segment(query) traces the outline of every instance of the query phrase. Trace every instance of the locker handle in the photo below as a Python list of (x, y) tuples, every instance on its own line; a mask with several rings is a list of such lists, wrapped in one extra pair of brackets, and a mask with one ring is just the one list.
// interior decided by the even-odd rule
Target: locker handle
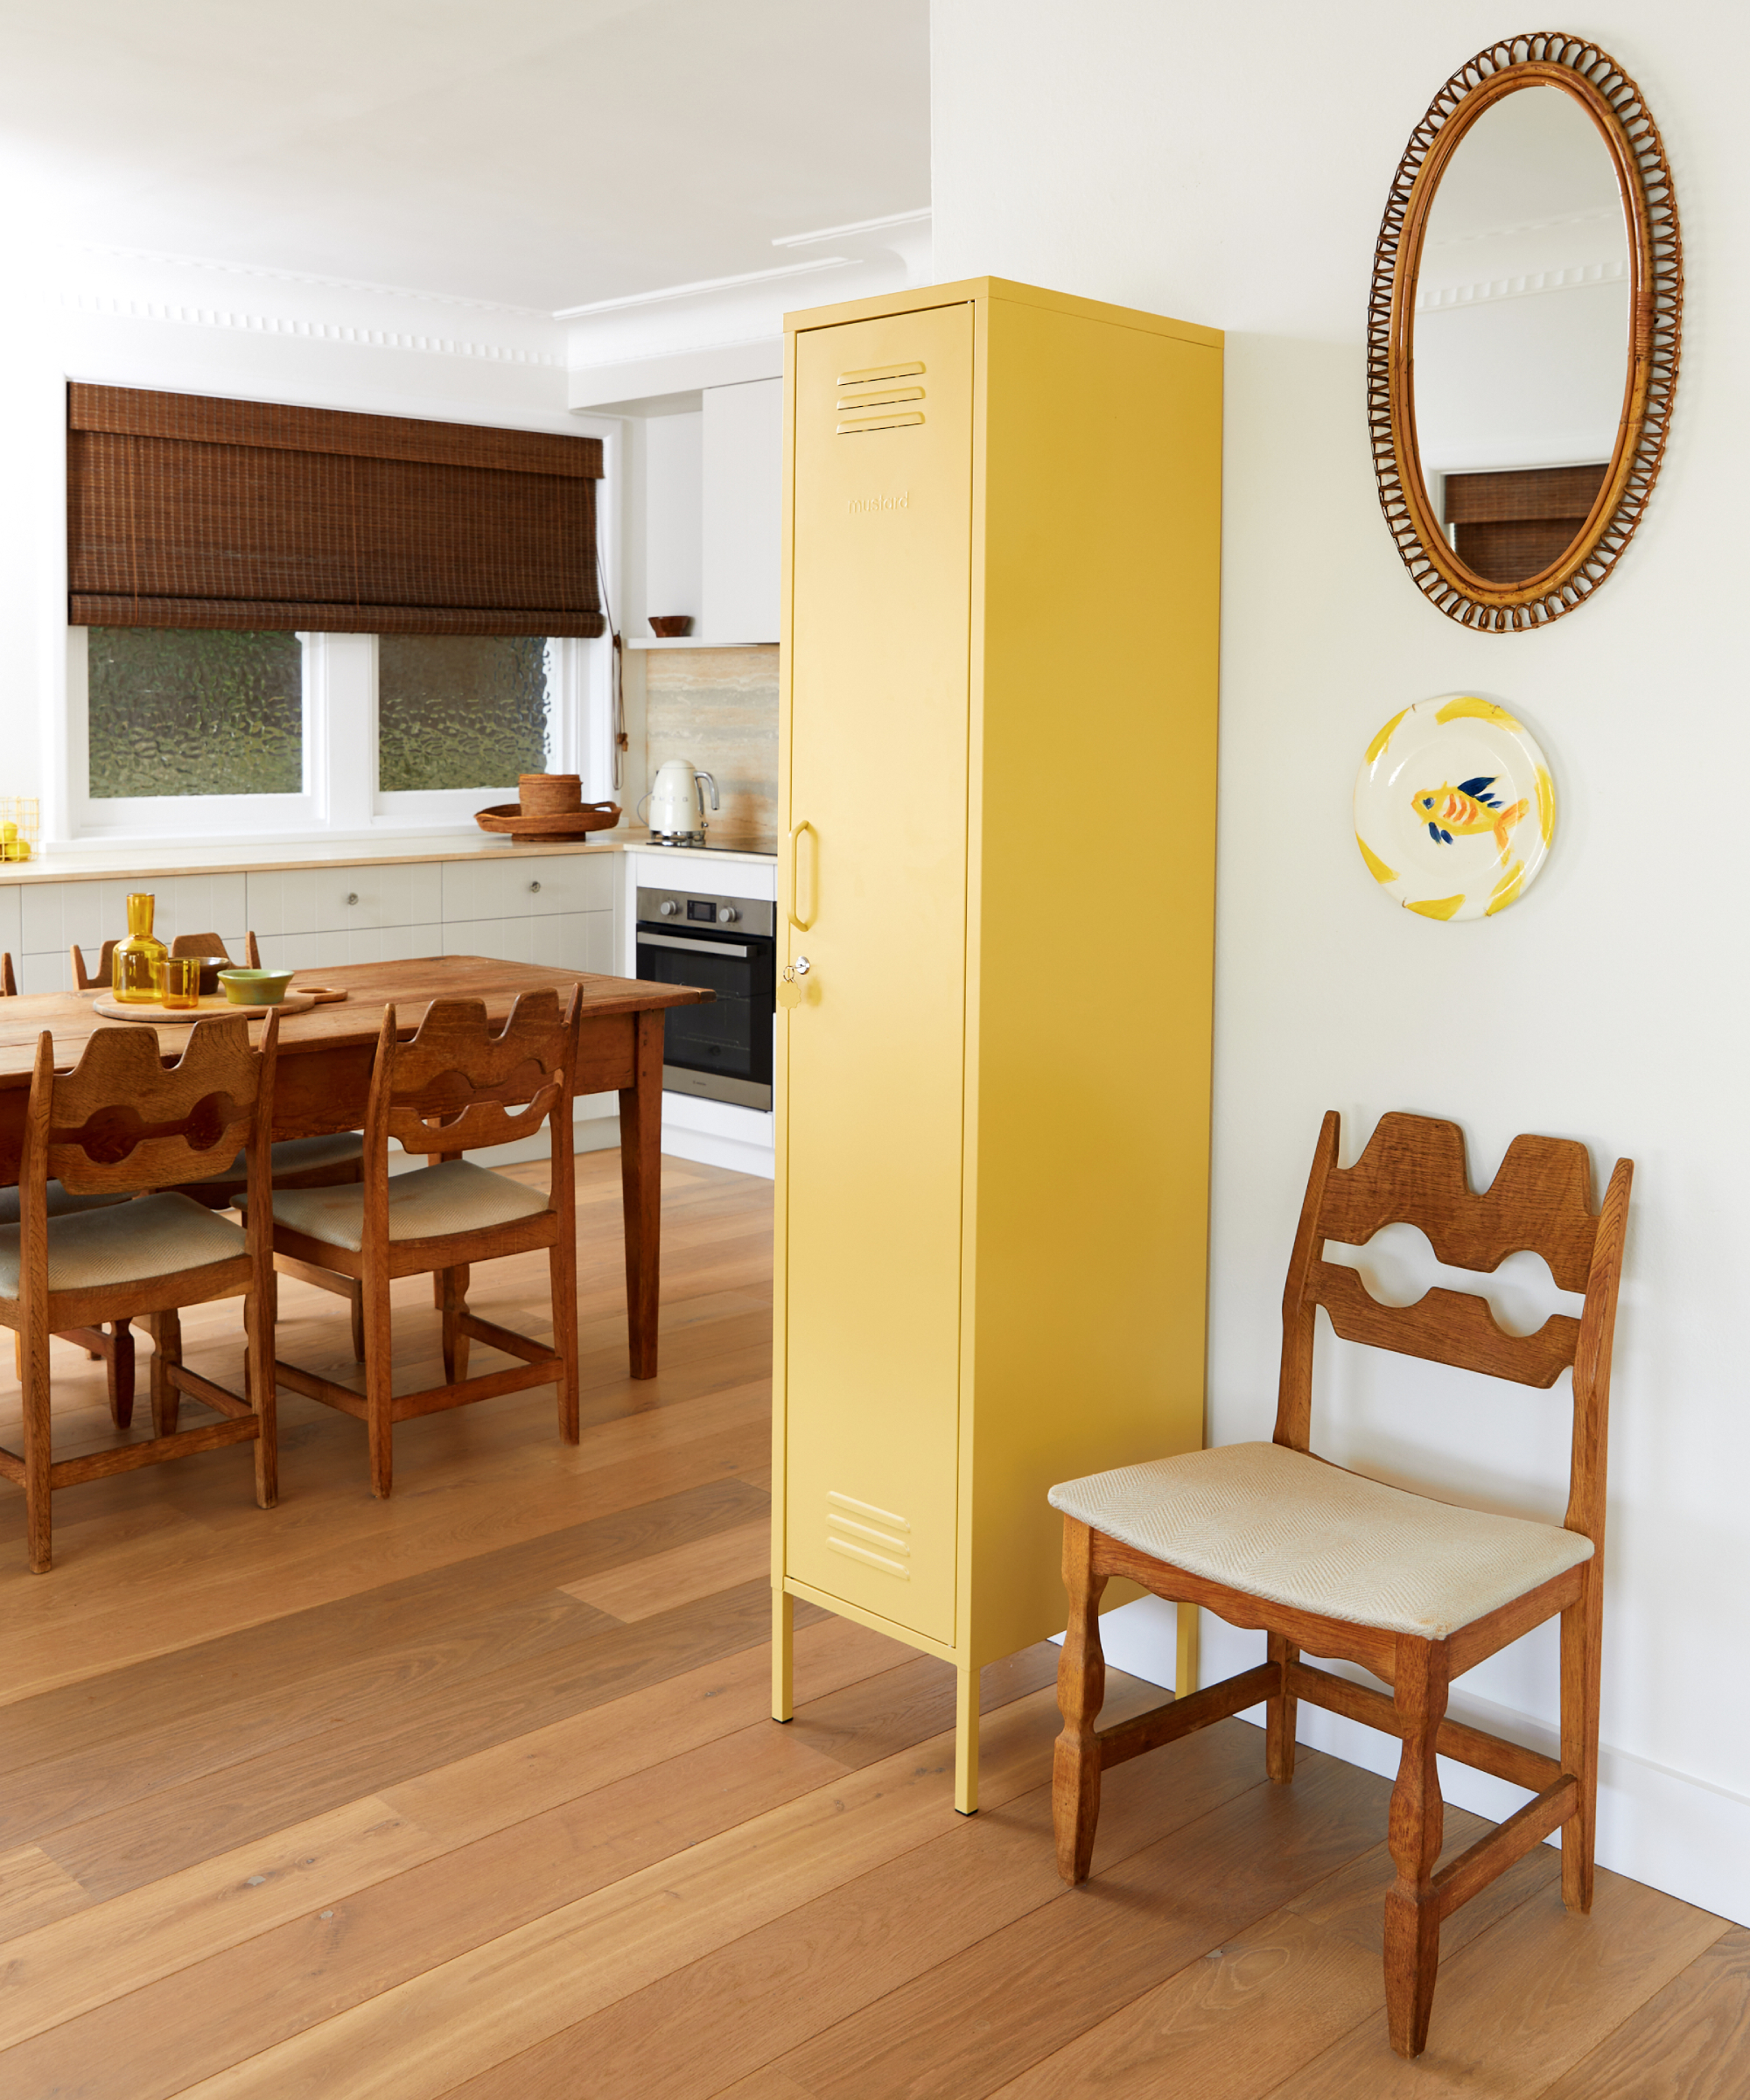
[[(789, 916), (791, 924), (799, 930), (810, 931), (817, 909), (817, 871), (818, 837), (812, 824), (805, 821), (794, 827), (790, 839), (792, 858)], [(808, 873), (806, 912), (802, 907), (802, 840), (805, 833), (808, 840), (807, 866)]]

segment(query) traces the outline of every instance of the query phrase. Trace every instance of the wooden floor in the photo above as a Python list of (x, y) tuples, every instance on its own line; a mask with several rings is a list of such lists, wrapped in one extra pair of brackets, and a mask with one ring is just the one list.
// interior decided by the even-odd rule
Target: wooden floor
[[(1032, 1651), (985, 1672), (982, 1813), (952, 1811), (952, 1673), (846, 1622), (803, 1613), (794, 1725), (766, 1719), (769, 1184), (668, 1162), (663, 1376), (641, 1387), (626, 1376), (616, 1154), (579, 1163), (584, 1438), (564, 1449), (546, 1392), (514, 1396), (398, 1429), (395, 1500), (371, 1502), (360, 1424), (290, 1396), (282, 1401), (284, 1502), (256, 1510), (247, 1447), (89, 1484), (58, 1497), (53, 1574), (24, 1572), (21, 1497), (0, 1489), (0, 2090), (8, 2100), (466, 2096), (468, 2100), (925, 2100), (1487, 2095), (1493, 2100), (1722, 2100), (1750, 2093), (1750, 1933), (1607, 1873), (1589, 1921), (1563, 1912), (1555, 1853), (1541, 1847), (1449, 1927), (1428, 2055), (1406, 2067), (1386, 2048), (1380, 1975), (1385, 1782), (1311, 1752), (1292, 1790), (1264, 1783), (1261, 1733), (1235, 1720), (1110, 1774), (1093, 1881), (1067, 1893), (1053, 1871), (1047, 1794), (1054, 1650)], [(339, 1302), (285, 1287), (280, 1351), (340, 1376), (350, 1365)], [(56, 1344), (60, 1446), (107, 1433), (97, 1367)], [(474, 1271), (480, 1310), (544, 1336), (546, 1301), (531, 1261)], [(436, 1377), (437, 1319), (417, 1281), (398, 1299), (397, 1382)], [(231, 1312), (188, 1320), (191, 1360), (239, 1375)], [(18, 1395), (4, 1364), (0, 1438), (14, 1440)], [(1115, 1677), (1115, 1708), (1159, 1697)], [(1454, 1847), (1480, 1826), (1452, 1813)]]

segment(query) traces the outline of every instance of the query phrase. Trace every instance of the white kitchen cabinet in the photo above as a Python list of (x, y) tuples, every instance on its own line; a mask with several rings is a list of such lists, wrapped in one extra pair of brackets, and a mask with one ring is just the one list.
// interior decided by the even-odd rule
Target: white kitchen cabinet
[(610, 856), (528, 855), (519, 852), (515, 859), (455, 861), (443, 863), (442, 917), (445, 924), (611, 909), (613, 895), (613, 864)]
[(154, 931), (167, 942), (186, 933), (217, 933), (233, 955), (241, 960), (247, 918), (245, 875), (234, 872), (206, 875), (58, 882), (31, 881), (4, 887), (4, 893), (18, 913), (18, 937), (0, 941), (20, 958), (19, 990), (31, 993), (67, 990), (73, 984), (68, 947), (78, 943), (94, 963), (103, 940), (126, 934), (126, 896), (144, 889), (156, 897)]

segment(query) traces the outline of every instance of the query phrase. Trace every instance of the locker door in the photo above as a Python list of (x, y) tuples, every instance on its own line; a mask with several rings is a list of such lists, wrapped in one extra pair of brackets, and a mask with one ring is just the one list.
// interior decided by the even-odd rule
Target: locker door
[(780, 1013), (788, 1030), (787, 1572), (944, 1643), (954, 1641), (964, 1010), (971, 484), (972, 307), (963, 304), (801, 332), (797, 340), (789, 824), (808, 827), (794, 847), (806, 931), (787, 926), (785, 960), (809, 959), (802, 1003)]

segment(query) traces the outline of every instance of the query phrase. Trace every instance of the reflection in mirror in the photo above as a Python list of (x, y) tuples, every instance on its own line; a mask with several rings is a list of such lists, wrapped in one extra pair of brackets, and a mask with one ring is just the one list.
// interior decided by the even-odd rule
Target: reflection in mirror
[(1586, 108), (1561, 88), (1534, 84), (1502, 96), (1470, 126), (1442, 174), (1429, 214), (1415, 299), (1414, 402), (1420, 454), (1431, 508), (1465, 567), (1494, 584), (1521, 583), (1558, 562), (1578, 535), (1607, 472), (1623, 410), (1629, 340), (1628, 228), (1611, 157)]

